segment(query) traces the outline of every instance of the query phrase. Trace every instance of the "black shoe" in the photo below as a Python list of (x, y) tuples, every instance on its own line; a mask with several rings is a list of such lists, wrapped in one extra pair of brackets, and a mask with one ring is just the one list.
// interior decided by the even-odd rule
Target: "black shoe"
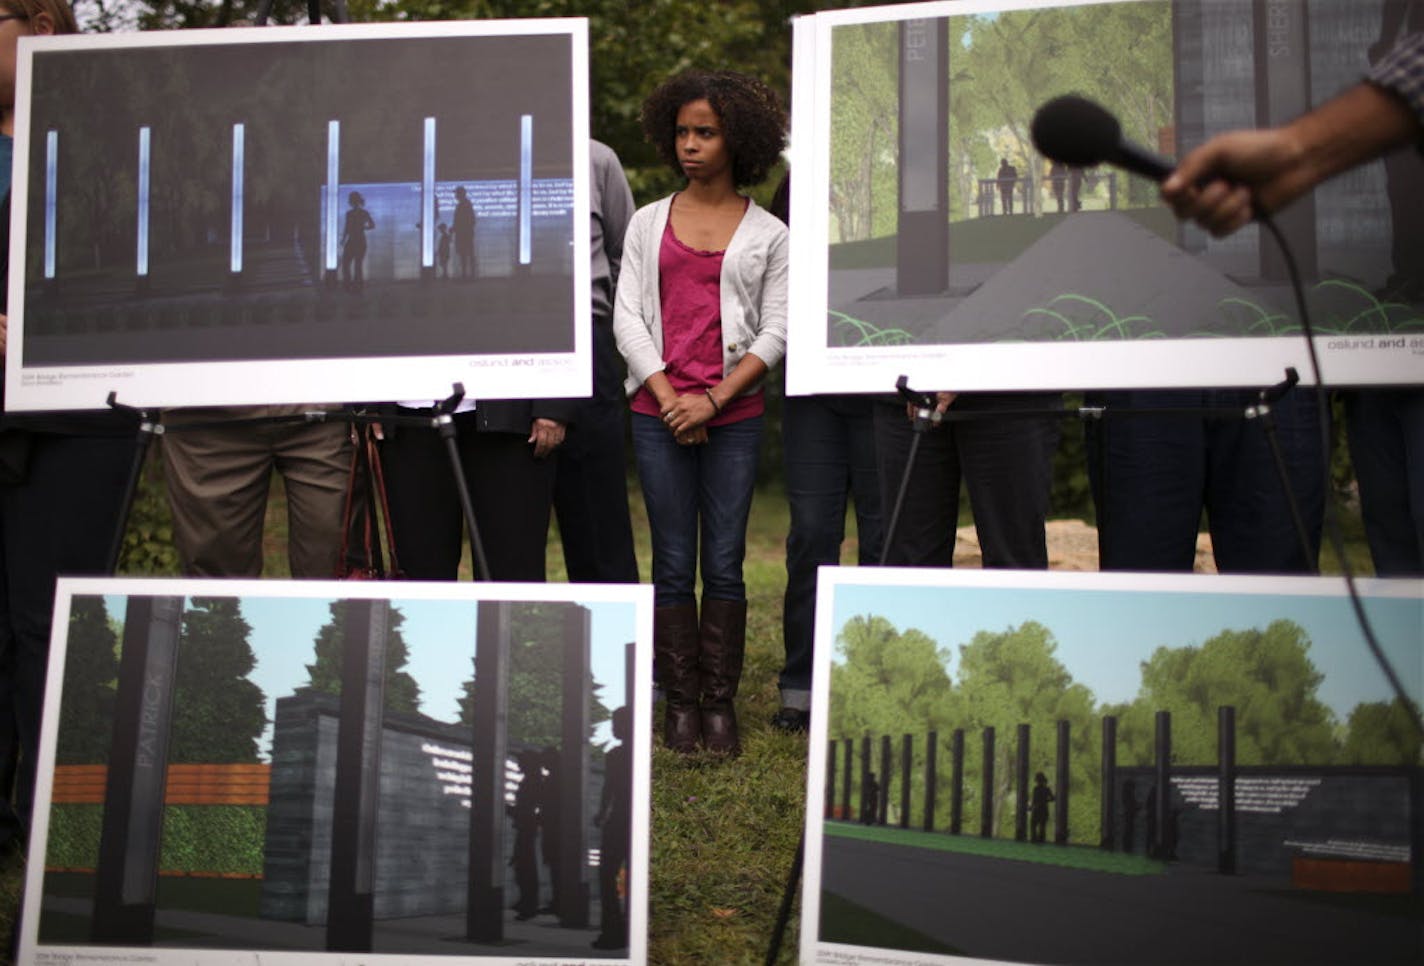
[(770, 724), (775, 730), (788, 734), (803, 734), (807, 732), (809, 727), (809, 711), (792, 708), (783, 707), (772, 716)]

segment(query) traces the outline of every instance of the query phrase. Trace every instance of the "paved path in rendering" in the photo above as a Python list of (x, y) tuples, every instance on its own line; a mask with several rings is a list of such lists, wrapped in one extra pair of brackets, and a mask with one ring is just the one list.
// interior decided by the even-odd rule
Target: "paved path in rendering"
[[(1127, 876), (826, 836), (822, 887), (852, 902), (934, 938), (968, 956), (1047, 964), (1278, 964), (1296, 966), (1312, 963), (1356, 964), (1417, 963), (1424, 959), (1424, 928), (1417, 913), (1412, 917), (1373, 912), (1361, 896), (1320, 897), (1297, 891), (1279, 879), (1256, 876), (1222, 876), (1206, 870), (1172, 866), (1165, 875)], [(1396, 910), (1405, 904), (1390, 896)]]

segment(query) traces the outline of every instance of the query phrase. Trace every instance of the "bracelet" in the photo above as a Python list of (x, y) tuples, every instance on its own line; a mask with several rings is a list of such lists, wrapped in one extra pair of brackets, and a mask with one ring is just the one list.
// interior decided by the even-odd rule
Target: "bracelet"
[(706, 396), (713, 406), (715, 415), (721, 415), (723, 408), (716, 400), (713, 396), (710, 387), (704, 390)]

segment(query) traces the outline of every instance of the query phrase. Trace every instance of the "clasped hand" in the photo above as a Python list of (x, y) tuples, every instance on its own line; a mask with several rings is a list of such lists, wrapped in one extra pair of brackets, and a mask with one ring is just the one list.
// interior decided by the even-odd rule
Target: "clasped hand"
[(671, 403), (661, 407), (661, 419), (680, 445), (699, 445), (707, 442), (706, 423), (716, 415), (716, 409), (711, 399), (704, 393), (687, 393), (675, 397)]

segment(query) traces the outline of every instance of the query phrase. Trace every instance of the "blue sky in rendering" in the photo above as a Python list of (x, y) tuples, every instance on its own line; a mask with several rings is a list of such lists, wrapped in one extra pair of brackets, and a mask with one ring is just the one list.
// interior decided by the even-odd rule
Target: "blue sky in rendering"
[[(918, 628), (951, 652), (946, 668), (954, 675), (959, 648), (981, 630), (999, 632), (1033, 620), (1049, 628), (1058, 644), (1056, 655), (1076, 681), (1089, 687), (1100, 703), (1130, 702), (1140, 689), (1140, 666), (1158, 646), (1176, 647), (1200, 645), (1223, 630), (1262, 628), (1282, 617), (1302, 626), (1312, 643), (1308, 655), (1324, 678), (1317, 695), (1343, 719), (1357, 703), (1392, 699), (1387, 680), (1369, 652), (1348, 599), (1328, 592), (1313, 595), (1183, 591), (1050, 589), (1031, 587), (841, 585), (835, 587), (833, 623), (837, 633), (851, 617), (868, 614), (886, 617), (900, 630)], [(1415, 702), (1424, 692), (1424, 599), (1376, 596), (1364, 602), (1379, 641)]]
[[(477, 609), (475, 600), (393, 599), (391, 604), (405, 615), (402, 633), (411, 655), (405, 670), (420, 684), (421, 712), (445, 722), (458, 717), (458, 699), (463, 683), (471, 678)], [(265, 760), (270, 752), (271, 726), (276, 700), (309, 681), (306, 665), (315, 660), (314, 643), (317, 633), (329, 620), (331, 598), (273, 597), (241, 597), (242, 616), (253, 627), (249, 639), (258, 660), (251, 678), (265, 693), (269, 724), (260, 742), (260, 752)], [(602, 686), (599, 697), (610, 710), (624, 704), (624, 645), (634, 640), (636, 607), (629, 602), (579, 602), (591, 611), (592, 646), (591, 662), (594, 681)], [(112, 595), (105, 600), (110, 617), (122, 622), (127, 598)], [(595, 741), (610, 741), (606, 722), (597, 730)]]

